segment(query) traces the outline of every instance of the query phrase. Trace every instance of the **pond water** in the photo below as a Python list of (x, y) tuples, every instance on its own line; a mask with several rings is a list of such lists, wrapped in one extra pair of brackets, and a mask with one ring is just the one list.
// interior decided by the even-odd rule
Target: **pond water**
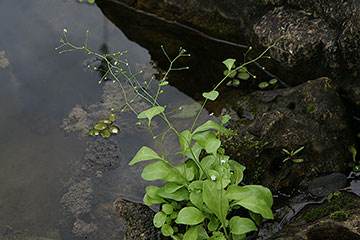
[[(122, 16), (127, 19), (112, 19), (112, 6), (103, 5), (101, 10), (98, 6), (67, 0), (17, 0), (2, 0), (0, 4), (1, 36), (0, 41), (0, 132), (0, 233), (9, 227), (17, 230), (27, 231), (32, 235), (61, 239), (59, 223), (66, 219), (59, 200), (66, 189), (64, 185), (73, 174), (73, 164), (83, 158), (85, 149), (89, 141), (89, 137), (79, 137), (78, 133), (66, 133), (62, 128), (63, 121), (77, 104), (87, 107), (102, 101), (103, 88), (98, 85), (99, 75), (95, 72), (88, 71), (83, 65), (88, 56), (79, 52), (59, 55), (55, 50), (65, 27), (71, 42), (81, 45), (85, 39), (85, 32), (89, 29), (89, 48), (98, 51), (111, 51), (125, 50), (129, 52), (126, 56), (132, 68), (139, 66), (156, 66), (165, 69), (167, 64), (159, 45), (166, 42), (169, 47), (169, 53), (173, 54), (181, 46), (188, 48), (190, 52), (198, 56), (189, 62), (190, 67), (198, 68), (198, 72), (181, 73), (172, 77), (169, 82), (177, 87), (167, 87), (167, 97), (163, 101), (173, 105), (192, 104), (200, 98), (199, 91), (209, 89), (213, 83), (210, 79), (219, 80), (222, 75), (221, 61), (237, 54), (238, 47), (205, 38), (197, 33), (166, 23), (159, 25), (158, 20), (149, 21), (148, 16), (138, 17), (137, 13), (124, 9)], [(100, 195), (106, 196), (110, 200), (118, 195), (135, 201), (141, 201), (145, 185), (140, 178), (140, 168), (128, 169), (126, 162), (122, 167), (106, 173), (97, 190)], [(129, 134), (129, 130), (117, 138), (122, 144), (122, 149), (125, 149), (123, 159), (128, 162), (139, 147), (147, 142), (148, 134)], [(183, 128), (190, 122), (181, 122), (177, 124)], [(218, 63), (215, 67), (211, 67), (214, 61)]]

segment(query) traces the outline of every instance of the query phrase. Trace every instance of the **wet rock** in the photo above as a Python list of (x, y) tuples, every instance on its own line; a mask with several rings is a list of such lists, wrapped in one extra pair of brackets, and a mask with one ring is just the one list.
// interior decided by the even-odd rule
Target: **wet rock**
[(309, 192), (313, 195), (317, 197), (323, 197), (329, 195), (329, 194), (346, 186), (347, 184), (347, 178), (344, 174), (340, 173), (332, 173), (332, 174), (320, 177), (317, 178), (310, 182), (308, 189)]
[(91, 223), (87, 223), (84, 221), (80, 219), (76, 219), (75, 223), (74, 224), (74, 228), (73, 226), (72, 232), (75, 236), (82, 237), (86, 237), (97, 230), (97, 226), (95, 224)]
[[(346, 163), (351, 161), (351, 155), (346, 148), (353, 143), (353, 137), (351, 129), (347, 122), (347, 116), (340, 98), (333, 86), (329, 78), (320, 78), (303, 84), (297, 87), (281, 90), (261, 92), (256, 92), (242, 99), (251, 110), (256, 119), (249, 125), (242, 124), (241, 119), (237, 121), (240, 134), (229, 138), (227, 152), (247, 167), (247, 181), (260, 183), (264, 184), (274, 190), (297, 188), (304, 179), (312, 180), (320, 174), (345, 171)], [(282, 162), (288, 156), (283, 153), (282, 148), (292, 152), (302, 146), (306, 147), (294, 157), (304, 159), (300, 164), (290, 161)], [(249, 143), (244, 144), (245, 137)]]
[[(327, 201), (320, 206), (311, 208), (304, 211), (290, 224), (274, 235), (269, 239), (294, 240), (319, 240), (352, 239), (360, 239), (360, 231), (359, 198), (354, 195), (343, 193), (336, 199), (332, 199), (330, 203)], [(309, 214), (315, 215), (311, 219)]]
[[(294, 73), (293, 84), (298, 84), (306, 79), (324, 76), (343, 76), (349, 73), (354, 76), (358, 76), (360, 61), (360, 54), (358, 50), (360, 42), (360, 28), (358, 23), (360, 18), (360, 2), (355, 0), (346, 1), (342, 0), (327, 1), (317, 0), (300, 1), (296, 0), (223, 1), (204, 0), (200, 1), (192, 0), (181, 1), (165, 0), (160, 1), (148, 0), (139, 1), (123, 0), (116, 0), (139, 9), (153, 13), (161, 17), (188, 25), (224, 39), (232, 40), (234, 42), (250, 43), (254, 46), (268, 46), (268, 39), (276, 39), (283, 33), (287, 38), (282, 45), (289, 53), (273, 50), (272, 57), (278, 61), (271, 67), (279, 70), (281, 76), (289, 75), (289, 69)], [(110, 1), (102, 0), (97, 3), (103, 5)]]
[(119, 199), (114, 202), (114, 206), (119, 214), (125, 220), (124, 225), (122, 229), (126, 235), (126, 239), (132, 240), (133, 239), (139, 240), (137, 239), (155, 240), (162, 239), (161, 236), (160, 230), (155, 227), (152, 222), (153, 217), (155, 213), (146, 206), (142, 204), (136, 203), (131, 202)]
[(93, 194), (93, 189), (91, 179), (87, 178), (70, 186), (68, 190), (62, 197), (60, 201), (61, 204), (69, 211), (74, 215), (72, 216), (79, 216), (90, 212), (91, 208), (91, 202), (93, 197), (92, 192)]

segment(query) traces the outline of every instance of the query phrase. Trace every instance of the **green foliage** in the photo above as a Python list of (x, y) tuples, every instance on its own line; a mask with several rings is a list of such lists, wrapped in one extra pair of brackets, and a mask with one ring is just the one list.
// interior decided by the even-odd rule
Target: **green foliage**
[(288, 156), (282, 161), (285, 162), (287, 161), (290, 160), (296, 163), (300, 163), (304, 161), (304, 159), (300, 158), (295, 158), (296, 153), (297, 154), (304, 149), (304, 146), (301, 147), (294, 151), (289, 151), (286, 149), (282, 149), (283, 153), (284, 153)]
[(108, 138), (119, 133), (120, 131), (118, 127), (111, 124), (116, 120), (116, 115), (114, 114), (110, 114), (109, 117), (109, 119), (100, 120), (94, 125), (93, 129), (90, 129), (88, 133), (91, 136), (97, 136), (99, 135), (104, 138)]
[[(124, 53), (120, 52), (102, 55), (87, 49), (87, 32), (85, 45), (79, 47), (72, 44), (68, 41), (66, 28), (63, 30), (64, 37), (59, 41), (63, 44), (58, 48), (67, 48), (59, 53), (77, 50), (84, 50), (90, 55), (94, 55), (106, 63), (107, 67), (103, 69), (93, 69), (105, 73), (99, 83), (104, 79), (111, 79), (120, 85), (126, 103), (122, 106), (113, 109), (122, 111), (126, 108), (130, 109), (140, 121), (136, 124), (145, 124), (151, 133), (157, 147), (157, 151), (146, 146), (142, 146), (128, 165), (153, 160), (142, 171), (142, 178), (149, 181), (161, 180), (165, 183), (162, 187), (148, 186), (143, 200), (146, 205), (162, 204), (161, 210), (155, 214), (153, 222), (156, 227), (161, 229), (162, 234), (173, 239), (217, 239), (245, 239), (248, 232), (256, 231), (261, 218), (274, 219), (271, 209), (273, 202), (272, 195), (269, 189), (258, 185), (249, 185), (240, 187), (239, 184), (243, 179), (245, 167), (230, 158), (221, 146), (220, 135), (234, 135), (233, 131), (223, 126), (230, 120), (230, 115), (224, 115), (220, 123), (210, 120), (195, 128), (198, 119), (208, 100), (215, 101), (219, 95), (218, 88), (231, 76), (236, 76), (243, 81), (253, 75), (244, 67), (262, 58), (267, 51), (276, 45), (277, 41), (269, 46), (264, 52), (254, 59), (239, 66), (235, 67), (235, 59), (228, 59), (223, 62), (227, 69), (225, 76), (211, 91), (202, 93), (204, 100), (201, 107), (197, 112), (191, 128), (179, 132), (167, 117), (166, 107), (159, 104), (158, 99), (163, 87), (168, 84), (167, 78), (169, 73), (174, 70), (188, 69), (188, 67), (174, 68), (173, 63), (180, 58), (190, 56), (185, 49), (180, 48), (177, 56), (172, 60), (163, 47), (163, 51), (170, 64), (169, 68), (158, 84), (156, 93), (152, 95), (148, 90), (150, 83), (146, 82), (142, 83), (137, 80), (136, 75), (141, 73), (132, 73), (126, 60), (120, 59)], [(158, 136), (163, 140), (168, 131), (172, 131), (177, 135), (182, 151), (167, 157)], [(115, 126), (110, 126), (115, 120), (115, 115), (111, 114), (108, 119), (99, 121), (89, 133), (91, 135), (100, 135), (108, 138), (113, 132)], [(132, 105), (134, 98), (130, 99), (123, 86), (125, 80), (130, 85), (137, 98), (141, 98), (149, 103), (151, 107), (139, 113), (135, 111)], [(169, 127), (157, 135), (153, 131), (151, 123), (154, 118), (163, 119)], [(233, 216), (234, 209), (245, 208), (249, 212), (250, 218), (243, 216)], [(183, 162), (177, 166), (173, 165), (171, 160), (175, 155), (182, 156)], [(293, 155), (301, 150), (297, 149)], [(179, 107), (175, 111), (183, 108)]]

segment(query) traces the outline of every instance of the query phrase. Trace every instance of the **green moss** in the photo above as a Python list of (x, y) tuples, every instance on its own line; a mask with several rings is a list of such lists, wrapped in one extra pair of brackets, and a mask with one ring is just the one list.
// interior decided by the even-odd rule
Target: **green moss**
[(336, 211), (330, 214), (330, 218), (334, 219), (338, 221), (343, 221), (347, 220), (348, 216), (349, 215), (342, 211)]

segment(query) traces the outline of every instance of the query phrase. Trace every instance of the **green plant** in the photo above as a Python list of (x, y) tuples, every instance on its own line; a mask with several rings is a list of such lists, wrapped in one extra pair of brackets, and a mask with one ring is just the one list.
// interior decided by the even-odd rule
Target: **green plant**
[(297, 154), (304, 149), (304, 146), (301, 147), (294, 151), (289, 151), (286, 149), (282, 149), (282, 151), (288, 156), (282, 161), (285, 162), (289, 160), (290, 160), (296, 163), (299, 163), (304, 161), (304, 159), (300, 158), (295, 158), (296, 153)]
[[(236, 59), (228, 59), (223, 62), (228, 71), (222, 80), (211, 91), (201, 94), (205, 98), (200, 109), (197, 113), (190, 129), (178, 131), (170, 121), (167, 116), (173, 112), (159, 103), (159, 97), (163, 92), (162, 87), (168, 84), (167, 78), (171, 71), (187, 69), (189, 67), (174, 68), (174, 62), (180, 58), (190, 56), (185, 49), (180, 48), (177, 56), (172, 60), (162, 46), (163, 53), (169, 61), (169, 68), (157, 85), (156, 91), (153, 95), (148, 88), (152, 81), (142, 83), (135, 77), (142, 72), (132, 73), (127, 61), (120, 58), (124, 53), (120, 52), (104, 55), (94, 52), (87, 48), (88, 30), (84, 46), (75, 46), (68, 41), (66, 28), (63, 33), (65, 37), (60, 39), (61, 45), (56, 49), (64, 49), (58, 53), (62, 53), (77, 50), (82, 50), (101, 59), (106, 65), (105, 69), (93, 68), (104, 73), (100, 83), (105, 79), (111, 79), (120, 85), (126, 103), (111, 110), (114, 111), (120, 109), (120, 113), (127, 108), (134, 112), (139, 120), (138, 124), (146, 124), (158, 148), (158, 152), (146, 146), (142, 146), (128, 165), (152, 160), (142, 171), (142, 178), (149, 181), (161, 180), (165, 183), (162, 187), (148, 186), (143, 200), (146, 205), (161, 204), (161, 209), (154, 217), (153, 221), (155, 226), (159, 228), (164, 236), (170, 236), (174, 239), (218, 239), (245, 239), (248, 232), (256, 231), (262, 217), (273, 220), (273, 214), (271, 210), (273, 200), (271, 191), (263, 186), (257, 185), (238, 186), (242, 180), (245, 167), (227, 156), (220, 140), (222, 134), (231, 135), (235, 133), (223, 126), (231, 119), (229, 115), (223, 115), (220, 123), (210, 120), (197, 127), (197, 121), (208, 100), (213, 101), (219, 96), (218, 88), (234, 72), (241, 71), (247, 65), (265, 57), (265, 53), (274, 46), (281, 38), (274, 42), (257, 57), (234, 68)], [(166, 156), (162, 145), (166, 135), (169, 131), (173, 131), (178, 137), (182, 151), (170, 156)], [(135, 98), (141, 98), (149, 103), (151, 107), (139, 113), (131, 106)], [(155, 133), (151, 124), (154, 118), (163, 119), (169, 127), (161, 133)], [(128, 99), (128, 93), (124, 87), (125, 82), (131, 86), (135, 95), (132, 99)], [(177, 156), (181, 156), (182, 164), (175, 166), (172, 159)], [(246, 210), (247, 214), (240, 216), (236, 214), (239, 209)], [(94, 126), (99, 128), (103, 131), (105, 126), (100, 124)]]

